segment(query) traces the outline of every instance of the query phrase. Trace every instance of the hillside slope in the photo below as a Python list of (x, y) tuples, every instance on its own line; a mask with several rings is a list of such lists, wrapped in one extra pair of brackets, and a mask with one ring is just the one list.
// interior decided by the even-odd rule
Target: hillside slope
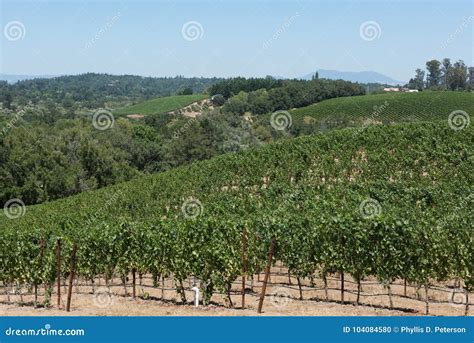
[(451, 112), (461, 110), (474, 116), (474, 94), (458, 92), (423, 92), (419, 93), (391, 93), (329, 99), (306, 107), (290, 111), (295, 127), (306, 131), (310, 127), (323, 130), (330, 128), (373, 124), (441, 120), (447, 120)]
[[(71, 220), (76, 217), (79, 226), (99, 209), (103, 203), (117, 193), (121, 193), (125, 196), (103, 215), (113, 221), (118, 217), (140, 218), (144, 215), (165, 214), (176, 209), (187, 196), (197, 196), (213, 199), (230, 195), (236, 199), (242, 196), (250, 196), (248, 187), (258, 186), (254, 193), (268, 193), (266, 185), (274, 183), (280, 187), (290, 187), (296, 183), (306, 187), (311, 185), (331, 189), (337, 186), (354, 187), (366, 195), (370, 190), (363, 190), (363, 185), (379, 184), (391, 188), (420, 179), (428, 188), (432, 184), (438, 187), (455, 181), (465, 183), (466, 189), (453, 189), (452, 192), (463, 192), (474, 187), (474, 177), (470, 171), (474, 165), (472, 145), (474, 137), (474, 127), (471, 125), (460, 131), (452, 130), (446, 121), (386, 126), (372, 126), (361, 132), (352, 128), (336, 130), (323, 134), (284, 140), (247, 151), (219, 156), (210, 160), (202, 161), (154, 175), (142, 177), (131, 181), (47, 203), (28, 207), (25, 216), (13, 222), (0, 215), (0, 225), (5, 226), (22, 226), (28, 223), (46, 223), (50, 221), (40, 214), (46, 211), (54, 211), (56, 220)], [(140, 213), (134, 211), (137, 206), (141, 208)], [(449, 201), (442, 193), (437, 195)], [(221, 188), (232, 192), (220, 192)]]
[[(213, 287), (224, 293), (241, 272), (241, 232), (245, 224), (248, 239), (247, 272), (251, 275), (264, 267), (270, 239), (277, 240), (276, 260), (282, 261), (294, 275), (305, 277), (319, 269), (325, 273), (343, 270), (354, 278), (371, 276), (386, 283), (399, 278), (423, 285), (434, 279), (441, 281), (459, 277), (468, 289), (474, 287), (473, 255), (474, 179), (474, 129), (472, 125), (458, 131), (452, 129), (443, 121), (436, 123), (423, 123), (370, 127), (360, 132), (356, 129), (336, 130), (323, 134), (283, 141), (240, 153), (226, 155), (121, 184), (26, 208), (24, 213), (16, 211), (0, 218), (1, 240), (0, 282), (47, 283), (55, 278), (55, 247), (59, 238), (67, 255), (73, 244), (78, 245), (77, 274), (89, 280), (99, 275), (126, 275), (133, 269), (143, 274), (151, 273), (155, 277), (173, 274), (178, 283), (192, 275), (207, 284), (205, 292), (212, 295)], [(69, 267), (65, 258), (63, 270)]]
[(115, 110), (114, 114), (122, 115), (133, 114), (139, 114), (144, 115), (157, 114), (171, 112), (180, 109), (189, 105), (195, 102), (205, 99), (208, 96), (200, 94), (194, 94), (192, 95), (185, 95), (162, 97), (146, 101), (138, 104)]

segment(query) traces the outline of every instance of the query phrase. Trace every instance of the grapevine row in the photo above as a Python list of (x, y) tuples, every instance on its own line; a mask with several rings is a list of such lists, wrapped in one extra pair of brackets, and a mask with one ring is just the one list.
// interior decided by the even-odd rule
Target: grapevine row
[(70, 268), (69, 258), (73, 245), (77, 246), (77, 276), (91, 280), (100, 275), (110, 279), (115, 274), (125, 277), (133, 270), (142, 274), (152, 274), (155, 280), (173, 274), (179, 290), (181, 282), (191, 276), (200, 279), (207, 302), (215, 289), (226, 293), (241, 274), (242, 229), (247, 229), (246, 275), (251, 275), (264, 269), (270, 240), (275, 236), (277, 244), (273, 261), (282, 261), (296, 277), (308, 277), (318, 270), (323, 278), (330, 273), (348, 273), (357, 281), (372, 276), (388, 286), (398, 277), (420, 285), (453, 279), (460, 279), (468, 292), (474, 288), (473, 202), (474, 130), (471, 126), (456, 132), (444, 122), (340, 130), (321, 135), (283, 141), (254, 150), (220, 157), (126, 183), (52, 202), (29, 207), (21, 218), (11, 219), (5, 216), (0, 219), (0, 281), (5, 284), (53, 285), (57, 275), (55, 248), (60, 239), (63, 253), (61, 271), (66, 277)]

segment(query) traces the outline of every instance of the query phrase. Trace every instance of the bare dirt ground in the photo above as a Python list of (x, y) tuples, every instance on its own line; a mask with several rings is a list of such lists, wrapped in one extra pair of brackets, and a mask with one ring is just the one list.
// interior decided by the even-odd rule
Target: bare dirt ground
[[(94, 294), (91, 284), (81, 281), (73, 287), (71, 312), (64, 311), (67, 292), (65, 282), (61, 288), (62, 296), (60, 309), (56, 306), (57, 296), (54, 291), (50, 308), (33, 307), (34, 297), (31, 290), (21, 289), (21, 296), (10, 291), (7, 297), (4, 287), (0, 295), (0, 316), (54, 316), (58, 315), (87, 316), (254, 316), (258, 315), (273, 316), (394, 316), (425, 315), (424, 291), (420, 290), (421, 296), (417, 301), (416, 288), (409, 285), (405, 297), (403, 281), (397, 281), (392, 285), (393, 299), (393, 306), (391, 310), (387, 289), (373, 280), (367, 280), (363, 282), (360, 304), (356, 305), (356, 297), (357, 285), (350, 279), (345, 280), (344, 304), (340, 302), (340, 281), (337, 275), (332, 275), (328, 280), (328, 298), (327, 302), (322, 280), (318, 278), (311, 284), (309, 279), (301, 280), (303, 301), (301, 299), (296, 277), (289, 278), (281, 268), (274, 268), (268, 285), (262, 314), (257, 313), (258, 303), (263, 277), (254, 276), (254, 281), (249, 280), (246, 284), (246, 308), (241, 310), (241, 280), (237, 280), (233, 285), (231, 298), (233, 303), (233, 308), (229, 307), (225, 295), (214, 293), (211, 305), (197, 307), (192, 306), (193, 296), (191, 280), (185, 282), (187, 303), (183, 304), (175, 289), (171, 279), (166, 280), (164, 286), (152, 287), (151, 276), (143, 276), (141, 287), (137, 276), (136, 299), (131, 298), (132, 289), (130, 281), (127, 285), (127, 297), (123, 285), (118, 277), (112, 281), (110, 288), (105, 287), (104, 279), (95, 281)], [(429, 290), (429, 315), (464, 316), (466, 294), (456, 291), (452, 282), (445, 285), (438, 285)], [(44, 296), (41, 288), (38, 300), (42, 303)], [(467, 315), (472, 316), (474, 312), (471, 305)], [(470, 293), (470, 299), (474, 298)]]
[(204, 111), (208, 110), (212, 110), (214, 107), (212, 103), (209, 99), (206, 99), (199, 101), (191, 103), (191, 104), (174, 111), (173, 111), (167, 113), (170, 114), (174, 115), (179, 113), (187, 117), (194, 118), (195, 118), (203, 114)]

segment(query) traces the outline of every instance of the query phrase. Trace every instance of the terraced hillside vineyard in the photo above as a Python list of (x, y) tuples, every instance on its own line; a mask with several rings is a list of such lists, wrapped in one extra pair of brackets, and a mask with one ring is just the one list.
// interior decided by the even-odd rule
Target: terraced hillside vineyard
[(390, 93), (351, 97), (343, 97), (326, 100), (306, 107), (290, 111), (293, 121), (293, 131), (313, 132), (319, 130), (324, 131), (331, 128), (375, 124), (437, 120), (446, 119), (455, 108), (470, 113), (474, 113), (474, 94), (465, 92), (434, 92), (426, 91), (418, 93)]
[[(27, 207), (23, 217), (12, 214), (0, 218), (2, 237), (0, 241), (0, 281), (6, 284), (52, 285), (56, 276), (55, 251), (57, 240), (61, 241), (64, 256), (69, 256), (73, 244), (77, 244), (77, 274), (89, 280), (101, 274), (110, 278), (114, 272), (125, 277), (131, 270), (152, 274), (156, 281), (160, 275), (174, 274), (177, 284), (191, 275), (203, 281), (207, 302), (215, 289), (225, 292), (241, 273), (241, 232), (245, 225), (248, 237), (246, 271), (250, 275), (264, 266), (270, 240), (275, 236), (277, 244), (274, 259), (282, 261), (294, 275), (305, 277), (317, 270), (323, 275), (336, 271), (348, 273), (357, 280), (371, 276), (388, 285), (398, 277), (424, 286), (435, 280), (461, 279), (468, 291), (474, 287), (474, 246), (473, 242), (474, 176), (474, 129), (472, 125), (458, 131), (452, 130), (446, 121), (436, 123), (416, 123), (399, 125), (337, 130), (325, 134), (287, 140), (240, 153), (227, 155), (113, 186), (48, 203)], [(63, 258), (60, 273), (69, 273), (69, 259)]]

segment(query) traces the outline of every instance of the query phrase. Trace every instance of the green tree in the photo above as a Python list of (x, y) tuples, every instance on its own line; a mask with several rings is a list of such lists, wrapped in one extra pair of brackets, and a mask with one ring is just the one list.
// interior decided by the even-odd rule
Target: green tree
[(189, 87), (186, 88), (182, 90), (182, 91), (177, 94), (181, 95), (192, 95), (193, 93), (193, 89)]
[(469, 67), (468, 70), (468, 82), (470, 90), (474, 89), (474, 67)]
[(219, 106), (220, 106), (224, 105), (225, 101), (225, 100), (224, 96), (220, 94), (216, 94), (211, 97), (211, 101), (214, 105)]
[(415, 77), (409, 80), (408, 87), (412, 89), (414, 89), (423, 90), (424, 86), (424, 82), (425, 72), (422, 70), (418, 68), (415, 72)]
[(427, 82), (426, 80), (427, 86), (428, 88), (432, 88), (436, 87), (440, 84), (442, 75), (441, 73), (441, 69), (440, 68), (441, 64), (442, 63), (437, 60), (433, 59), (433, 60), (426, 62), (426, 68), (428, 72), (427, 77)]
[(468, 76), (467, 70), (467, 66), (465, 65), (464, 61), (460, 60), (456, 62), (455, 62), (452, 69), (452, 78), (449, 87), (452, 90), (462, 90), (466, 88)]
[(444, 88), (447, 89), (449, 88), (450, 80), (451, 80), (452, 66), (451, 62), (449, 58), (444, 58), (442, 62), (442, 66), (443, 82)]

